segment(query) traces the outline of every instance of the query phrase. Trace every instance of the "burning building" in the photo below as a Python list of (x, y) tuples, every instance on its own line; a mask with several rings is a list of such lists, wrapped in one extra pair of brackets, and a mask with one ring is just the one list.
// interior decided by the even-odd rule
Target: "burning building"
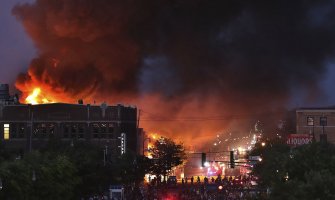
[(129, 106), (125, 106), (120, 104), (111, 106), (106, 104), (98, 105), (69, 104), (61, 103), (55, 103), (51, 104), (39, 104), (35, 105), (27, 104), (1, 104), (0, 109), (0, 133), (1, 141), (6, 147), (20, 149), (24, 151), (28, 151), (40, 148), (47, 144), (50, 139), (58, 139), (69, 142), (70, 145), (73, 141), (85, 141), (105, 147), (109, 149), (115, 154), (124, 153), (125, 149), (133, 151), (137, 151), (137, 108)]

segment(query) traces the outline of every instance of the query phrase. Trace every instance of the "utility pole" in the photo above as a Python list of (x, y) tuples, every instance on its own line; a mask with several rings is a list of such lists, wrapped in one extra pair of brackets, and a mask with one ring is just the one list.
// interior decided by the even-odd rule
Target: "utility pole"
[(138, 111), (137, 124), (137, 129), (139, 129), (140, 120), (141, 110), (140, 108)]
[(108, 146), (105, 146), (105, 149), (103, 151), (103, 156), (104, 166), (106, 166), (106, 162), (108, 153)]
[(33, 136), (32, 138), (33, 132), (33, 111), (31, 111), (31, 124), (30, 131), (30, 135), (29, 139), (30, 137), (29, 142), (29, 152), (33, 151), (32, 150), (32, 140)]
[[(140, 134), (140, 123), (141, 109), (138, 109), (137, 124), (137, 137), (138, 139), (141, 133), (142, 143), (142, 154), (144, 157), (144, 148), (145, 138), (146, 140), (145, 135), (143, 129)], [(137, 143), (140, 145), (139, 140)], [(140, 148), (138, 149), (140, 152)]]

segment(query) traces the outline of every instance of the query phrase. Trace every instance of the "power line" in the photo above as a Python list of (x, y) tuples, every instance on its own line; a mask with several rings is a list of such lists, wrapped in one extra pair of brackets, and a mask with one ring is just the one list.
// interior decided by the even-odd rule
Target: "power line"
[(149, 117), (144, 117), (140, 120), (143, 121), (162, 122), (170, 121), (173, 122), (188, 122), (211, 121), (220, 121), (238, 119), (248, 119), (252, 117), (261, 117), (277, 114), (282, 114), (286, 112), (273, 112), (257, 114), (248, 114), (228, 115), (209, 116), (199, 117), (200, 116), (192, 117), (185, 117), (171, 118), (163, 117), (159, 115), (150, 113), (150, 112), (145, 111), (141, 110), (143, 114), (144, 113), (145, 113), (149, 115)]

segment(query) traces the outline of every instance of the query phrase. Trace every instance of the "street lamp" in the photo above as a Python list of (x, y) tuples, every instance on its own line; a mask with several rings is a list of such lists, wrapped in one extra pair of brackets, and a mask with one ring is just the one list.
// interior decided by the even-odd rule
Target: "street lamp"
[(32, 194), (34, 198), (35, 196), (35, 190), (36, 192), (35, 188), (35, 184), (34, 184), (36, 180), (36, 174), (34, 169), (33, 168), (32, 175), (32, 180), (33, 184), (32, 185)]
[(0, 190), (4, 189), (3, 188), (3, 185), (1, 177), (0, 179)]
[(32, 175), (32, 181), (35, 182), (36, 180), (36, 175), (35, 170), (33, 170)]
[(29, 152), (33, 151), (32, 150), (32, 142), (33, 128), (33, 120), (34, 116), (33, 118), (33, 112), (31, 112), (31, 125), (30, 130), (29, 145)]
[(288, 181), (289, 177), (288, 172), (286, 172), (285, 178), (284, 176), (285, 181)]
[(106, 164), (108, 153), (108, 147), (106, 144), (105, 149), (103, 149), (103, 156), (104, 166), (106, 166)]

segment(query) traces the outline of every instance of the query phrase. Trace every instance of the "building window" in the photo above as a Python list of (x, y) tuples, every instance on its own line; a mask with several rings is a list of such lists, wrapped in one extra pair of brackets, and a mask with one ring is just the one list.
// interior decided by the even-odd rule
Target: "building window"
[(9, 140), (10, 136), (10, 125), (8, 124), (4, 124), (4, 140)]
[(17, 131), (17, 127), (15, 123), (14, 124), (10, 124), (10, 138), (18, 138)]
[(99, 125), (97, 124), (93, 124), (93, 133), (99, 133)]
[(49, 124), (48, 127), (49, 137), (53, 137), (54, 136), (55, 128), (55, 124)]
[(80, 133), (84, 133), (84, 125), (82, 123), (80, 126), (79, 124), (78, 131)]
[(72, 125), (71, 129), (71, 133), (76, 133), (77, 131), (77, 125)]
[(101, 133), (106, 133), (107, 132), (107, 128), (102, 126), (101, 129)]
[(320, 126), (327, 126), (327, 117), (320, 117)]
[(314, 117), (308, 116), (307, 119), (307, 125), (310, 126), (314, 126)]
[(64, 125), (64, 133), (69, 133), (69, 129), (70, 129), (69, 125), (65, 124), (67, 125)]
[(18, 137), (20, 138), (24, 138), (25, 134), (25, 128), (23, 124), (19, 124), (18, 127)]

